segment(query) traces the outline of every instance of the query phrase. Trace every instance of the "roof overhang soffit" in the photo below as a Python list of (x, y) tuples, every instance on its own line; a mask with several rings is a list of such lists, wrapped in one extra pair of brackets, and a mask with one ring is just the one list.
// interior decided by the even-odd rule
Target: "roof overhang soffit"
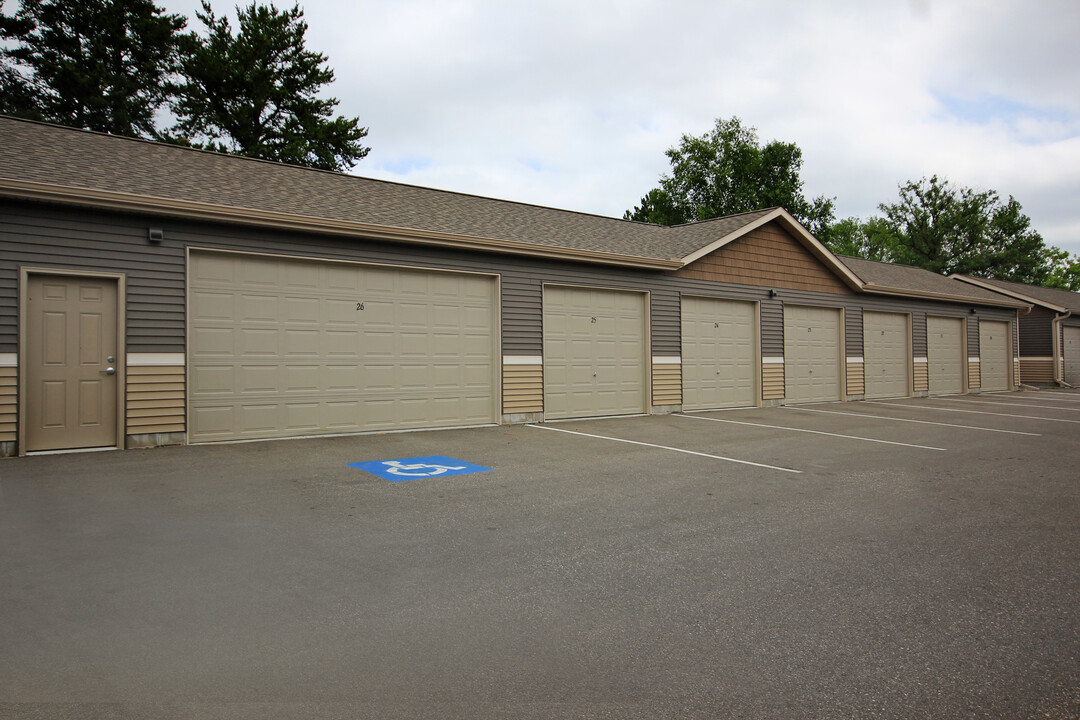
[(592, 251), (388, 226), (304, 216), (156, 197), (0, 178), (0, 196), (4, 197), (184, 219), (239, 224), (273, 229), (398, 242), (514, 255), (518, 255), (656, 270), (675, 270), (683, 266), (682, 261)]
[(853, 290), (861, 291), (865, 284), (826, 247), (789, 213), (781, 207), (774, 210), (682, 258), (681, 263), (685, 266), (713, 252), (763, 226), (776, 220), (786, 228), (821, 262)]

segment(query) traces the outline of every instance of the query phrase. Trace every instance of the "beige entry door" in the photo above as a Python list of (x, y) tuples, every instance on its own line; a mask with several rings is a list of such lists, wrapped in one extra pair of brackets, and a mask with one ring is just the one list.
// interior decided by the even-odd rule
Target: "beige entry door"
[(980, 344), (980, 363), (981, 391), (1001, 391), (1008, 390), (1011, 361), (1009, 326), (1008, 322), (980, 320), (979, 324)]
[(906, 397), (910, 395), (908, 378), (911, 366), (910, 355), (910, 336), (908, 318), (905, 314), (867, 311), (863, 315), (864, 345), (865, 399)]
[(1063, 349), (1064, 371), (1063, 380), (1072, 385), (1080, 385), (1080, 327), (1063, 326)]
[(24, 445), (26, 451), (33, 451), (118, 446), (117, 411), (118, 356), (117, 309), (118, 293), (116, 281), (100, 278), (39, 274), (29, 274), (27, 283), (25, 320), (26, 394)]
[(785, 395), (787, 402), (841, 401), (841, 346), (842, 315), (839, 309), (784, 305)]
[(964, 392), (963, 381), (964, 350), (963, 339), (964, 322), (960, 319), (928, 316), (926, 320), (927, 337), (929, 394), (957, 394)]
[(549, 419), (641, 413), (646, 411), (646, 366), (645, 293), (570, 287), (552, 286), (544, 288), (543, 328), (545, 417)]
[(754, 406), (757, 399), (757, 381), (756, 340), (757, 336), (756, 307), (752, 302), (683, 296), (681, 308), (682, 358), (683, 376), (683, 409), (688, 410)]

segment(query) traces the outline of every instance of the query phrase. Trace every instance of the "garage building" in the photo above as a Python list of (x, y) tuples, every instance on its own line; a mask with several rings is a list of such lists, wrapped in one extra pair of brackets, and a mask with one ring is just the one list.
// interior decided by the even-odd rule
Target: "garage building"
[[(506, 423), (644, 413), (925, 394), (928, 390), (927, 317), (962, 318), (966, 391), (979, 361), (980, 319), (1015, 326), (1017, 311), (1030, 303), (927, 272), (836, 257), (781, 207), (677, 227), (663, 227), (320, 171), (0, 117), (0, 455), (74, 448), (127, 447)], [(863, 337), (867, 332), (888, 332), (888, 343)]]

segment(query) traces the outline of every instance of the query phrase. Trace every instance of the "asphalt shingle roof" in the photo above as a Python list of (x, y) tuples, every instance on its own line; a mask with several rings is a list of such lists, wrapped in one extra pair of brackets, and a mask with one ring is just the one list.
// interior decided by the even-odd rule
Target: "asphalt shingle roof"
[(999, 294), (925, 269), (846, 256), (837, 256), (847, 266), (865, 283), (872, 286), (923, 293), (929, 293), (979, 301), (990, 301), (997, 305), (1010, 300)]
[(1044, 303), (1080, 313), (1080, 293), (1060, 289), (1050, 288), (994, 279), (974, 278), (982, 283), (995, 286)]
[(680, 258), (768, 213), (770, 209), (685, 226), (663, 227), (601, 216), (444, 191), (209, 152), (0, 116), (0, 177), (73, 188), (114, 191), (143, 197), (187, 201), (229, 208), (275, 212), (322, 220), (362, 223), (406, 230), (415, 230), (661, 260)]

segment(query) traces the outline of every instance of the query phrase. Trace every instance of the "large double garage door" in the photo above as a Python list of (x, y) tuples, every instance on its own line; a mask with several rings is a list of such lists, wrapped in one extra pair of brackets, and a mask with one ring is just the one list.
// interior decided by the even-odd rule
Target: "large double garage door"
[(496, 421), (496, 281), (492, 276), (233, 253), (192, 251), (189, 264), (189, 344), (188, 431), (191, 442), (248, 439), (491, 423)]

